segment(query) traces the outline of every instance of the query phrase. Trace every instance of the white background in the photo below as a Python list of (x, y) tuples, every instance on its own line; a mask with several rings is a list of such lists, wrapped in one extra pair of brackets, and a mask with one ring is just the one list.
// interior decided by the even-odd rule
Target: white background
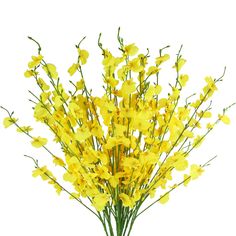
[[(144, 52), (145, 48), (149, 47), (153, 56), (157, 55), (158, 49), (169, 44), (173, 47), (169, 51), (174, 55), (180, 45), (184, 44), (183, 55), (189, 61), (185, 67), (186, 73), (190, 74), (192, 81), (191, 91), (201, 83), (205, 75), (220, 76), (226, 64), (227, 68), (225, 80), (214, 98), (215, 112), (221, 112), (222, 108), (236, 101), (236, 68), (235, 64), (236, 48), (235, 24), (236, 20), (234, 1), (225, 0), (221, 1), (192, 1), (176, 0), (114, 1), (83, 1), (79, 0), (55, 1), (10, 0), (0, 2), (0, 104), (5, 106), (14, 111), (23, 123), (31, 124), (32, 120), (31, 104), (26, 100), (30, 97), (26, 90), (33, 88), (33, 83), (22, 76), (31, 55), (36, 53), (36, 46), (26, 38), (29, 34), (40, 41), (43, 46), (43, 53), (48, 60), (56, 64), (59, 72), (64, 81), (70, 79), (65, 70), (74, 62), (76, 54), (74, 46), (85, 34), (87, 38), (83, 45), (89, 50), (96, 66), (100, 62), (100, 52), (96, 46), (98, 33), (103, 32), (103, 42), (105, 46), (115, 45), (117, 28), (121, 26), (123, 35), (127, 43), (136, 42)], [(196, 153), (193, 162), (202, 163), (196, 159), (207, 160), (217, 153), (218, 157), (199, 180), (190, 184), (188, 188), (180, 188), (173, 193), (168, 204), (164, 205), (157, 204), (137, 220), (133, 233), (134, 236), (153, 235), (177, 236), (222, 235), (232, 236), (236, 235), (235, 221), (236, 217), (236, 195), (235, 188), (236, 170), (235, 138), (236, 124), (236, 106), (229, 112), (232, 122), (231, 127), (220, 124)], [(47, 156), (43, 150), (36, 150), (32, 148), (27, 137), (16, 133), (13, 127), (6, 131), (0, 124), (0, 235), (7, 236), (23, 235), (27, 236), (52, 235), (62, 236), (69, 235), (103, 235), (102, 228), (97, 220), (74, 201), (69, 201), (65, 193), (58, 197), (51, 186), (31, 177), (31, 171), (34, 165), (31, 161), (23, 157), (24, 154), (31, 154), (36, 156), (42, 164)], [(101, 81), (100, 66), (88, 70), (90, 85), (98, 85)], [(35, 134), (44, 135), (37, 123)], [(5, 117), (5, 113), (0, 110), (0, 121)]]

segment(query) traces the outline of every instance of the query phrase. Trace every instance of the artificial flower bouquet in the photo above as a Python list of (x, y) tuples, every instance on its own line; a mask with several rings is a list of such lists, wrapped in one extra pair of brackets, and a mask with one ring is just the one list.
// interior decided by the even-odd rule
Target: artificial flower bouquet
[[(37, 92), (30, 91), (34, 118), (46, 126), (52, 133), (54, 142), (58, 144), (59, 153), (51, 150), (47, 143), (47, 138), (35, 135), (31, 126), (22, 126), (14, 114), (7, 109), (2, 107), (8, 114), (3, 123), (6, 128), (12, 125), (17, 126), (17, 131), (23, 133), (29, 137), (32, 145), (46, 151), (57, 168), (62, 168), (63, 174), (60, 178), (44, 164), (33, 156), (25, 155), (34, 161), (35, 167), (33, 171), (33, 176), (38, 177), (53, 186), (58, 194), (65, 192), (69, 197), (85, 207), (101, 222), (106, 236), (130, 236), (135, 221), (140, 215), (157, 202), (163, 204), (168, 201), (170, 193), (181, 185), (187, 186), (189, 182), (198, 178), (213, 158), (201, 164), (190, 164), (189, 159), (191, 152), (200, 145), (219, 121), (229, 125), (230, 119), (225, 113), (231, 106), (227, 107), (213, 120), (211, 110), (212, 104), (211, 100), (212, 96), (217, 89), (217, 84), (221, 82), (224, 74), (218, 78), (205, 77), (205, 85), (198, 95), (190, 92), (188, 97), (182, 96), (182, 91), (187, 88), (189, 78), (187, 74), (182, 73), (182, 68), (186, 62), (181, 53), (182, 46), (177, 55), (173, 58), (167, 53), (168, 46), (160, 49), (154, 63), (150, 65), (149, 49), (145, 54), (139, 53), (138, 47), (134, 44), (125, 44), (119, 29), (117, 36), (119, 55), (115, 55), (103, 46), (100, 33), (98, 41), (98, 45), (101, 50), (103, 71), (100, 76), (104, 91), (100, 96), (95, 96), (86, 84), (86, 76), (83, 72), (83, 68), (89, 59), (89, 52), (82, 47), (83, 38), (76, 47), (78, 55), (68, 70), (69, 75), (73, 77), (69, 82), (71, 86), (70, 90), (66, 89), (60, 78), (55, 65), (46, 61), (40, 45), (34, 38), (28, 38), (38, 45), (38, 53), (32, 57), (25, 72), (25, 77), (34, 80), (38, 88)], [(169, 81), (169, 88), (162, 87), (162, 73), (163, 65), (168, 61), (173, 63), (169, 70), (174, 70), (176, 75), (173, 81)], [(65, 188), (63, 181), (69, 182), (72, 188)], [(149, 205), (144, 201), (149, 198), (153, 200)]]

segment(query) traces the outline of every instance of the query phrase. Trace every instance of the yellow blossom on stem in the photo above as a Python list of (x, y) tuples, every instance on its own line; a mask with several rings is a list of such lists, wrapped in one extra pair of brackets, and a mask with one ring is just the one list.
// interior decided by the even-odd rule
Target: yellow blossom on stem
[(130, 61), (129, 60), (128, 66), (129, 70), (131, 70), (133, 72), (141, 72), (143, 69), (143, 65), (142, 67), (141, 62), (139, 58), (136, 58), (134, 59)]
[(69, 66), (68, 72), (70, 75), (70, 76), (74, 75), (77, 70), (78, 70), (79, 66), (79, 64), (77, 63), (75, 64), (74, 62), (70, 68)]
[(166, 194), (162, 196), (161, 197), (159, 201), (161, 204), (164, 204), (168, 202), (169, 200), (169, 193)]
[(60, 166), (64, 167), (66, 165), (64, 161), (60, 158), (55, 156), (53, 156), (53, 160), (54, 164)]
[(136, 47), (134, 43), (132, 44), (130, 44), (124, 47), (124, 49), (125, 53), (129, 56), (134, 56), (138, 51), (139, 50), (137, 46)]
[[(214, 121), (213, 103), (209, 99), (217, 89), (218, 83), (222, 81), (225, 73), (217, 79), (210, 76), (205, 77), (206, 83), (200, 91), (188, 91), (196, 87), (184, 88), (191, 78), (186, 73), (180, 73), (186, 61), (181, 54), (182, 45), (174, 60), (162, 67), (163, 63), (171, 58), (167, 50), (168, 46), (160, 49), (153, 65), (148, 62), (152, 60), (149, 50), (138, 54), (138, 47), (133, 43), (126, 43), (120, 35), (120, 27), (117, 34), (118, 48), (116, 54), (104, 47), (99, 33), (98, 46), (101, 51), (101, 67), (93, 67), (85, 66), (91, 71), (96, 71), (101, 68), (101, 74), (96, 75), (90, 85), (97, 87), (103, 82), (101, 94), (93, 92), (87, 83), (84, 66), (88, 62), (89, 52), (80, 48), (81, 44), (85, 37), (76, 45), (77, 55), (73, 63), (67, 71), (71, 77), (78, 71), (79, 79), (67, 81), (59, 77), (56, 65), (47, 62), (41, 54), (42, 48), (37, 41), (29, 37), (38, 47), (38, 53), (28, 64), (24, 76), (33, 80), (39, 89), (35, 91), (29, 91), (35, 120), (46, 127), (52, 134), (52, 139), (59, 148), (53, 151), (48, 147), (46, 138), (31, 134), (32, 126), (22, 126), (19, 120), (13, 117), (14, 112), (10, 112), (5, 108), (0, 106), (7, 114), (2, 123), (5, 128), (14, 125), (19, 133), (25, 134), (30, 140), (33, 147), (40, 148), (48, 153), (54, 168), (60, 168), (55, 177), (45, 164), (42, 168), (35, 158), (25, 155), (34, 161), (35, 169), (31, 175), (39, 177), (54, 187), (55, 192), (59, 195), (62, 191), (96, 216), (102, 223), (107, 235), (128, 236), (137, 217), (158, 202), (163, 204), (168, 202), (170, 193), (182, 185), (187, 186), (191, 180), (197, 179), (214, 158), (201, 165), (191, 163), (191, 154), (204, 140), (220, 121), (226, 124), (230, 124), (230, 119), (226, 113), (233, 104), (224, 109)], [(174, 64), (174, 79), (165, 76), (165, 69), (171, 68), (170, 63)], [(150, 197), (152, 202), (150, 204), (145, 200)]]
[(183, 66), (186, 62), (186, 60), (182, 58), (178, 59), (178, 60), (173, 67), (174, 68), (178, 71), (180, 71)]
[(201, 166), (194, 164), (192, 166), (191, 164), (190, 176), (191, 174), (191, 179), (195, 180), (196, 179), (204, 172), (204, 170)]
[(99, 194), (93, 198), (93, 205), (96, 209), (98, 211), (102, 211), (105, 207), (109, 200), (109, 195), (105, 194), (106, 193), (103, 193)]
[(230, 118), (229, 117), (225, 115), (221, 115), (219, 114), (218, 116), (219, 118), (223, 123), (228, 125), (229, 123), (230, 125)]
[(33, 128), (29, 126), (23, 126), (18, 128), (17, 127), (17, 131), (21, 133), (24, 132), (28, 133), (33, 130)]
[(12, 125), (16, 122), (17, 122), (18, 119), (9, 117), (5, 117), (7, 118), (4, 118), (3, 123), (4, 127), (7, 128)]
[(37, 55), (39, 56), (32, 56), (32, 62), (31, 60), (28, 64), (28, 67), (31, 69), (39, 65), (41, 62), (43, 58), (43, 56), (41, 55)]
[(33, 77), (36, 73), (32, 70), (27, 70), (24, 72), (24, 76), (27, 78)]
[(126, 194), (125, 193), (121, 193), (120, 195), (119, 193), (119, 198), (120, 198), (124, 206), (127, 207), (133, 208), (133, 202), (131, 198)]
[(83, 65), (87, 63), (87, 58), (88, 60), (89, 55), (88, 51), (83, 49), (78, 48), (79, 58), (82, 64)]
[(156, 63), (158, 66), (164, 62), (168, 60), (169, 60), (170, 56), (167, 54), (164, 55), (156, 58)]
[(130, 79), (130, 80), (125, 81), (122, 85), (121, 91), (120, 89), (122, 95), (125, 96), (129, 95), (135, 91), (136, 89), (136, 83), (132, 80), (134, 79)]
[(33, 137), (33, 139), (31, 143), (33, 147), (34, 146), (35, 148), (39, 148), (47, 144), (47, 139), (45, 138), (43, 138), (39, 136), (37, 137)]
[(56, 68), (56, 66), (50, 63), (48, 64), (47, 64), (44, 66), (43, 67), (44, 71), (48, 74), (48, 76), (54, 79), (58, 79), (58, 74)]

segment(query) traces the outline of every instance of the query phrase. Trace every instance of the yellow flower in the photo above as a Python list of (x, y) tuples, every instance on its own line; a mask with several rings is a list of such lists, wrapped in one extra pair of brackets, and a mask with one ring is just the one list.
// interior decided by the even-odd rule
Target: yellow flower
[(175, 165), (174, 165), (176, 170), (178, 171), (182, 171), (186, 169), (188, 167), (188, 163), (187, 160), (180, 160), (182, 161), (177, 161), (179, 162), (175, 163)]
[(190, 130), (186, 130), (183, 132), (183, 136), (189, 138), (193, 138), (194, 136), (193, 132), (189, 131)]
[(187, 186), (188, 184), (191, 180), (191, 176), (190, 175), (184, 174), (184, 186)]
[(149, 118), (149, 117), (148, 113), (143, 112), (139, 112), (134, 115), (134, 120), (133, 118), (130, 124), (130, 127), (135, 130), (139, 130), (143, 132), (147, 132), (147, 131), (151, 125), (151, 124), (148, 118)]
[(107, 165), (109, 161), (109, 156), (106, 154), (102, 152), (100, 152), (98, 150), (97, 155), (98, 159), (100, 160), (103, 165)]
[(194, 164), (192, 166), (191, 164), (190, 175), (192, 180), (193, 178), (193, 180), (198, 178), (204, 171), (204, 170), (201, 166)]
[(198, 134), (194, 140), (192, 145), (197, 148), (198, 147), (201, 145), (204, 139), (202, 136), (199, 135)]
[(96, 173), (98, 174), (99, 178), (107, 180), (111, 177), (110, 173), (108, 172), (108, 168), (105, 166), (98, 166)]
[(180, 92), (180, 90), (174, 87), (172, 89), (172, 94), (170, 94), (169, 98), (173, 101), (178, 99)]
[(216, 84), (215, 86), (215, 82), (212, 78), (212, 77), (209, 76), (205, 78), (205, 80), (207, 83), (207, 84), (203, 89), (204, 94), (207, 95), (207, 98), (212, 96), (213, 94), (217, 89)]
[(113, 88), (114, 88), (118, 85), (119, 81), (117, 80), (112, 76), (107, 78), (106, 77), (105, 82), (111, 86)]
[(181, 74), (183, 75), (180, 75), (179, 81), (182, 87), (184, 87), (189, 79), (189, 76), (185, 74)]
[(33, 77), (36, 73), (32, 70), (27, 70), (24, 72), (24, 76), (27, 78)]
[(65, 172), (63, 176), (63, 180), (66, 181), (73, 183), (75, 182), (77, 178), (74, 174), (67, 172)]
[(77, 90), (82, 90), (84, 88), (85, 84), (83, 79), (79, 80), (76, 84), (76, 86)]
[(47, 144), (47, 139), (45, 138), (43, 138), (39, 136), (37, 137), (33, 137), (33, 140), (31, 142), (32, 146), (36, 147), (34, 148), (39, 148)]
[(39, 176), (44, 180), (49, 180), (50, 178), (50, 177), (54, 179), (55, 179), (55, 178), (52, 173), (52, 172), (48, 170), (47, 166), (42, 166), (44, 167), (35, 168), (37, 169), (33, 170), (32, 175), (33, 177), (37, 177)]
[(122, 116), (129, 118), (135, 117), (134, 116), (135, 113), (133, 108), (132, 107), (130, 108), (126, 107), (128, 108), (122, 108), (121, 111)]
[(124, 49), (125, 53), (129, 56), (134, 56), (138, 51), (139, 50), (137, 46), (136, 47), (134, 43), (132, 44), (130, 44), (124, 47)]
[(108, 149), (112, 149), (115, 146), (119, 145), (123, 145), (127, 147), (129, 147), (130, 143), (130, 140), (128, 138), (122, 137), (109, 137), (106, 144), (105, 143), (104, 148)]
[(58, 184), (54, 182), (54, 187), (56, 191), (56, 192), (59, 196), (62, 190), (63, 190), (61, 186)]
[(125, 207), (128, 207), (133, 208), (133, 203), (132, 199), (128, 195), (124, 193), (120, 193), (119, 196), (120, 199)]
[(180, 71), (183, 66), (186, 62), (186, 60), (182, 58), (179, 58), (178, 60), (173, 67), (174, 69), (175, 67), (176, 71)]
[(91, 136), (91, 133), (87, 127), (80, 127), (82, 128), (78, 128), (76, 133), (75, 136), (76, 140), (80, 141), (78, 142), (83, 142)]
[(124, 132), (128, 129), (127, 128), (125, 125), (115, 124), (114, 135), (114, 136), (119, 137), (123, 137), (124, 136)]
[(94, 136), (99, 137), (97, 138), (102, 138), (103, 136), (103, 130), (101, 126), (99, 125), (94, 126), (91, 130), (91, 134)]
[(41, 62), (43, 58), (43, 56), (41, 55), (37, 55), (39, 56), (32, 56), (32, 62), (31, 60), (28, 64), (28, 66), (30, 69), (35, 67), (39, 65)]
[(20, 133), (24, 132), (28, 133), (33, 130), (30, 126), (23, 126), (18, 128), (17, 127), (17, 132), (21, 132)]
[(45, 64), (47, 65), (43, 66), (44, 71), (46, 72), (48, 76), (54, 79), (58, 79), (58, 74), (56, 68), (56, 66), (52, 64), (48, 63), (50, 64)]
[(158, 160), (159, 160), (159, 156), (156, 154), (152, 152), (148, 151), (144, 152), (143, 151), (140, 155), (139, 159), (141, 164), (144, 165), (150, 165), (157, 164)]
[(44, 80), (42, 78), (38, 78), (38, 80), (37, 81), (39, 86), (45, 91), (49, 90), (50, 88), (50, 86), (46, 84)]
[(122, 66), (117, 72), (117, 75), (120, 80), (124, 81), (127, 75), (129, 69), (128, 66), (124, 65), (126, 66)]
[(190, 110), (188, 108), (184, 107), (179, 107), (178, 110), (178, 116), (181, 121), (182, 121), (186, 120), (189, 116)]
[(214, 124), (208, 123), (206, 127), (208, 128), (206, 129), (213, 129), (214, 128)]
[(86, 64), (87, 60), (89, 56), (89, 52), (85, 50), (78, 48), (79, 58), (82, 64), (82, 65)]
[(7, 128), (18, 121), (18, 119), (14, 118), (6, 117), (5, 119), (4, 117), (3, 124), (6, 129)]
[(61, 96), (58, 95), (53, 98), (54, 102), (54, 106), (57, 110), (58, 109), (63, 105), (63, 102)]
[(50, 119), (51, 117), (49, 111), (48, 113), (48, 109), (50, 112), (50, 106), (49, 104), (45, 104), (45, 106), (44, 106), (40, 103), (39, 103), (35, 106), (34, 111), (34, 116), (36, 119), (37, 120), (43, 121), (46, 118)]
[(71, 67), (68, 69), (68, 74), (69, 72), (70, 76), (74, 75), (74, 74), (77, 70), (79, 68), (79, 64), (77, 63), (75, 64), (74, 62)]
[(128, 67), (131, 71), (136, 72), (141, 72), (143, 69), (143, 67), (140, 62), (140, 58), (136, 58), (128, 62)]
[(136, 92), (136, 85), (134, 81), (132, 80), (134, 79), (129, 79), (131, 80), (126, 80), (122, 85), (121, 90), (120, 90), (122, 94), (122, 96), (127, 96), (134, 92), (135, 90)]
[(104, 58), (102, 62), (102, 63), (106, 69), (107, 67), (109, 68), (113, 67), (115, 65), (115, 61), (116, 61), (114, 56), (112, 55), (110, 51), (106, 50), (104, 52)]
[(127, 168), (134, 169), (138, 169), (140, 167), (140, 163), (138, 159), (130, 157), (129, 158), (125, 158), (123, 162), (123, 166)]
[(73, 196), (68, 197), (73, 200), (76, 199), (80, 198), (80, 194), (77, 192), (72, 192), (71, 195)]
[(159, 95), (162, 89), (160, 85), (155, 85), (157, 86), (150, 85), (145, 94), (145, 98), (148, 102), (149, 101), (153, 98), (154, 95)]
[(169, 159), (171, 163), (171, 165), (173, 165), (177, 171), (181, 171), (185, 170), (188, 166), (188, 160), (187, 162), (186, 158), (182, 152), (175, 152), (173, 156)]
[(167, 54), (164, 55), (156, 58), (156, 65), (158, 66), (164, 62), (168, 60), (169, 60), (170, 56)]
[(51, 92), (42, 92), (40, 95), (42, 102), (44, 103), (50, 98), (51, 94)]
[(169, 200), (169, 193), (166, 194), (165, 193), (162, 197), (161, 195), (159, 202), (162, 204), (164, 204), (168, 202)]
[(212, 114), (210, 111), (204, 111), (206, 112), (202, 111), (199, 113), (197, 113), (199, 117), (206, 118), (211, 118)]
[(116, 188), (119, 183), (119, 176), (118, 178), (117, 173), (115, 176), (111, 176), (111, 178), (109, 180), (110, 185), (114, 188)]
[(220, 115), (219, 113), (218, 117), (223, 123), (228, 125), (229, 123), (230, 125), (230, 118), (229, 117), (225, 115)]
[(158, 72), (159, 72), (160, 69), (159, 68), (155, 66), (152, 66), (148, 68), (147, 75), (148, 76), (155, 74)]
[(102, 211), (105, 207), (109, 200), (110, 196), (108, 194), (104, 193), (99, 193), (101, 194), (96, 195), (93, 199), (92, 203), (94, 207), (95, 207), (97, 211)]
[(53, 156), (53, 163), (57, 166), (58, 165), (64, 167), (66, 165), (64, 161), (60, 158), (55, 156)]

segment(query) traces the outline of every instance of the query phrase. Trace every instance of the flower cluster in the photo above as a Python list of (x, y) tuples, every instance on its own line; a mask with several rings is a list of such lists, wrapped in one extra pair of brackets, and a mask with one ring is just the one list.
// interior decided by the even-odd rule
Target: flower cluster
[[(24, 75), (27, 78), (34, 79), (40, 91), (38, 95), (31, 93), (34, 99), (34, 118), (48, 127), (54, 136), (54, 141), (59, 144), (64, 154), (58, 158), (47, 146), (47, 139), (39, 136), (33, 136), (31, 126), (20, 126), (17, 119), (7, 109), (8, 115), (4, 120), (4, 126), (8, 127), (14, 123), (17, 127), (17, 131), (24, 133), (31, 138), (31, 144), (36, 148), (43, 147), (50, 155), (54, 164), (64, 169), (63, 180), (72, 183), (73, 191), (66, 190), (47, 166), (39, 166), (38, 161), (33, 158), (36, 168), (33, 172), (34, 177), (40, 176), (43, 180), (54, 186), (58, 194), (62, 191), (67, 192), (71, 198), (77, 200), (97, 216), (101, 221), (107, 234), (112, 234), (111, 217), (116, 220), (117, 235), (129, 235), (134, 221), (146, 208), (140, 212), (140, 207), (147, 198), (158, 196), (154, 203), (158, 201), (164, 203), (168, 201), (170, 192), (182, 184), (186, 186), (190, 181), (199, 177), (207, 166), (209, 161), (204, 164), (189, 164), (188, 158), (191, 151), (199, 146), (207, 135), (219, 121), (229, 124), (231, 120), (225, 115), (226, 107), (215, 121), (203, 123), (212, 117), (210, 100), (223, 76), (217, 79), (207, 76), (204, 87), (197, 97), (191, 96), (183, 100), (181, 94), (189, 79), (187, 74), (182, 73), (182, 68), (187, 61), (181, 56), (181, 48), (174, 60), (172, 70), (176, 70), (176, 80), (170, 85), (168, 94), (165, 94), (161, 86), (162, 82), (160, 76), (163, 64), (171, 59), (169, 54), (164, 53), (168, 47), (162, 48), (153, 65), (149, 65), (149, 51), (145, 54), (141, 54), (136, 44), (125, 44), (118, 31), (118, 39), (120, 54), (116, 56), (102, 46), (100, 34), (98, 42), (103, 57), (102, 64), (104, 69), (102, 74), (104, 93), (99, 97), (93, 95), (86, 85), (83, 67), (89, 59), (89, 52), (81, 47), (81, 41), (76, 47), (78, 55), (68, 70), (69, 75), (80, 79), (70, 81), (74, 91), (67, 91), (61, 82), (55, 65), (47, 62), (41, 52), (41, 48), (38, 42), (31, 38), (38, 46), (38, 54), (33, 56)], [(87, 198), (95, 209), (93, 210), (82, 202), (81, 198)], [(181, 182), (174, 182), (173, 173), (179, 173), (182, 177)]]

